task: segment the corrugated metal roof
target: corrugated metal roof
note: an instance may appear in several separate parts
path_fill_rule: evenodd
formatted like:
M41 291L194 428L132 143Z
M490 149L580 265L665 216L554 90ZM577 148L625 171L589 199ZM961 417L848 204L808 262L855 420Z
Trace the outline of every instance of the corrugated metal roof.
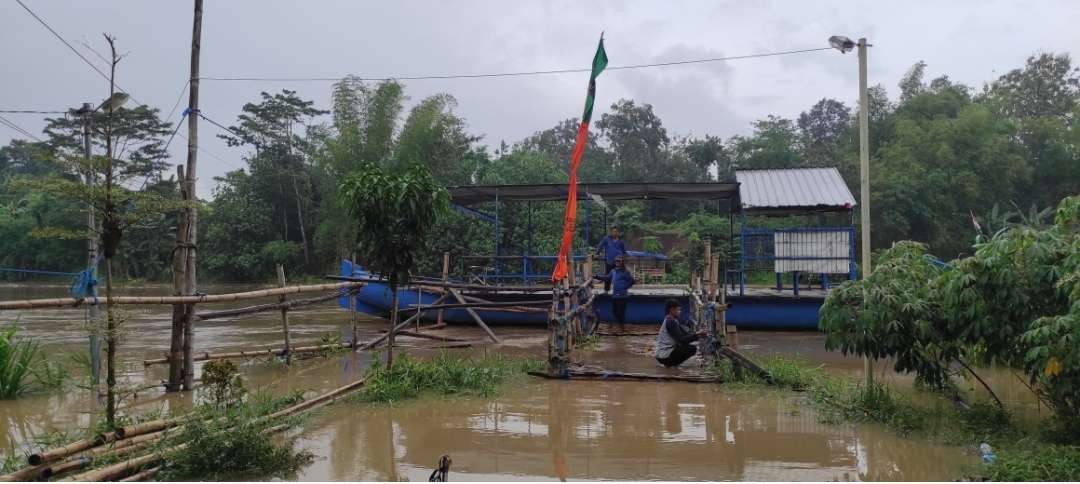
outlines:
M740 185L739 189L742 208L750 212L772 212L790 210L800 210L831 211L852 209L855 205L854 197L836 167L824 168L776 169L754 170L736 170L736 179Z

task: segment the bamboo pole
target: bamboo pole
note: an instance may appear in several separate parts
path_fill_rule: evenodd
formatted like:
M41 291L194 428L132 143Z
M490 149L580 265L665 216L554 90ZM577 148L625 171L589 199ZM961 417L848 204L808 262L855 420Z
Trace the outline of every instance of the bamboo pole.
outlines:
M169 385L165 388L169 393L181 390L183 374L183 347L185 312L187 307L182 304L173 304L172 309L170 352ZM178 215L176 239L172 264L173 274L173 296L184 296L186 269L187 231L186 210L180 210ZM177 165L179 193L182 202L189 204L185 189L185 165Z
M216 295L168 296L117 296L110 298L100 298L96 301L92 300L79 301L73 298L58 298L36 299L0 302L0 310L8 310L31 309L53 307L74 307L83 304L91 305L95 304L134 305L164 305L226 302L269 297L285 294L295 294L313 292L323 292L363 286L362 282L341 282L343 283L298 286Z
M358 322L359 316L356 305L356 300L359 295L355 292L349 293L348 302L348 309L350 313L351 331L351 348L355 350L358 343ZM350 261L350 268L357 258L355 251L353 252Z
M722 383L720 379L715 377L701 376L668 375L633 373L603 370L570 369L566 371L570 379L591 380L605 380L610 381L614 380L647 381L671 381L701 383ZM539 371L529 371L529 375L552 379L566 379L565 375L552 375L548 373Z
M466 307L464 308L474 320L488 335L496 344L502 342L471 307ZM466 304L460 292L453 288L448 288L450 293L461 303Z
M450 255L448 251L443 253L442 270L442 284L448 284ZM444 310L440 309L437 313L437 319L436 324L440 325L444 324Z
M439 335L428 334L405 330L400 330L395 334L402 336L408 336L416 338L420 338L448 342L462 342L467 340L459 338L450 337Z
M288 308L284 306L287 302L287 297L283 294L279 296L279 303L283 305L281 309L281 316L284 338L284 355L286 359L286 365L291 365L292 358L290 350L291 342L288 313ZM283 288L287 288L286 278L283 265L277 264L277 271L279 282Z
M162 466L155 466L119 480L119 482L142 482L149 481L157 475L162 470Z
M282 356L286 354L284 348L267 348L269 349L251 350L213 354L209 353L204 353L201 355L193 356L193 361L198 362L219 359L226 359L268 356ZM309 346L290 348L289 353L296 354L309 353L332 349L349 348L352 343L339 343L341 344ZM157 359L149 359L143 361L144 366L148 366L166 363L168 358L159 358Z
M493 285L471 284L449 282L445 283L437 280L419 280L408 284L411 286L423 286L449 288L464 290L469 290L493 292L507 291L526 292L545 292L549 290L548 287L532 285ZM328 275L324 278L331 280L358 282L389 284L386 280L373 277L357 277L334 275Z
M197 313L196 317L201 321L227 317L238 316L261 312L284 309L285 308L290 309L312 305L336 299L342 297L342 293L337 292L313 298L290 300L284 303L272 303L218 311L212 311ZM351 298L355 296L355 291L351 291L346 294Z

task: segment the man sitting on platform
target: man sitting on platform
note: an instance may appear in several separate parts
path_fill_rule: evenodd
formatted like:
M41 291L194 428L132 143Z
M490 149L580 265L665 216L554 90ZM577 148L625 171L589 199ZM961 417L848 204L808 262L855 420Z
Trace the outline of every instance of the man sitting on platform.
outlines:
M707 331L702 330L692 334L679 320L681 313L681 305L676 299L668 299L665 304L665 318L660 328L656 341L655 356L658 362L667 367L677 367L698 352L698 348L691 343L707 335Z
M625 314L629 296L628 289L636 283L631 271L625 267L625 260L624 256L620 254L614 258L614 268L609 271L606 275L595 275L594 279L605 281L605 285L610 284L614 286L612 297L612 310L617 323L619 332L625 332Z

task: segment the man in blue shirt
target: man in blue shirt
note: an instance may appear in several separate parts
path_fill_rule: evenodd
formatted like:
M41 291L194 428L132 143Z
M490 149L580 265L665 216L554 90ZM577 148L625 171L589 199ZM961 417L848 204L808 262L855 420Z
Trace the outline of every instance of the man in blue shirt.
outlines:
M614 268L605 275L595 275L594 278L605 281L605 284L611 284L615 287L612 296L612 308L615 319L618 325L619 332L625 332L625 314L629 296L628 289L636 283L632 274L625 266L624 255L618 255L615 259Z
M597 253L603 252L605 255L605 267L604 274L610 273L615 267L615 263L616 257L626 254L626 248L625 243L621 240L619 227L613 224L610 229L610 235L604 237L600 242L596 249ZM605 293L610 290L611 280L605 280L604 289Z

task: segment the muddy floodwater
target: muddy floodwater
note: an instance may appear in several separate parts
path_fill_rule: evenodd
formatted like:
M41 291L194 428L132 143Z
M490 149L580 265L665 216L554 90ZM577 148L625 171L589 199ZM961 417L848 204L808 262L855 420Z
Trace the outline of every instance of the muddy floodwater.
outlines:
M300 446L314 453L317 459L296 477L301 480L425 480L442 454L452 455L451 480L609 480L613 479L672 480L953 480L979 462L970 447L943 446L898 436L877 425L825 425L798 393L767 390L726 389L721 385L682 383L551 381L524 376L505 385L496 398L427 398L390 407L341 402L317 412L296 435ZM0 453L23 452L49 433L87 427L103 413L95 391L73 387L83 379L77 378L64 391L0 401ZM300 389L315 394L355 381L371 362L371 353L345 354L302 360L290 366L264 358L242 364L247 388L283 393ZM124 307L121 387L145 387L167 378L165 365L144 367L143 359L161 358L168 348L171 310L168 306ZM18 324L21 336L40 341L48 355L82 375L71 356L89 351L83 308L0 312L0 325ZM278 347L282 344L280 313L267 313L197 323L196 347L200 353ZM861 360L824 352L820 333L740 332L740 348L751 355L782 354L799 357L837 373L861 371ZM352 324L349 315L331 302L290 314L293 345L316 344L328 334L348 341ZM662 372L648 355L652 337L606 338L587 357L590 363L627 371ZM481 348L448 350L466 353L483 351L539 356L545 355L546 333L542 328L494 328L505 343ZM160 389L147 389L123 403L126 413L186 409L194 403L192 394L162 396ZM66 286L0 285L0 300L65 296ZM1016 408L1034 406L1034 399L1007 383L1010 374L991 374L1005 389L1002 396ZM376 338L387 326L386 320L360 317L360 341ZM431 341L402 338L406 352L429 356ZM168 294L165 286L122 287L123 295ZM474 327L446 329L452 335L480 341L484 334ZM205 293L239 292L256 286L229 285L200 288ZM199 306L202 311L244 306L244 302ZM879 375L909 387L905 378L890 373L882 366Z

